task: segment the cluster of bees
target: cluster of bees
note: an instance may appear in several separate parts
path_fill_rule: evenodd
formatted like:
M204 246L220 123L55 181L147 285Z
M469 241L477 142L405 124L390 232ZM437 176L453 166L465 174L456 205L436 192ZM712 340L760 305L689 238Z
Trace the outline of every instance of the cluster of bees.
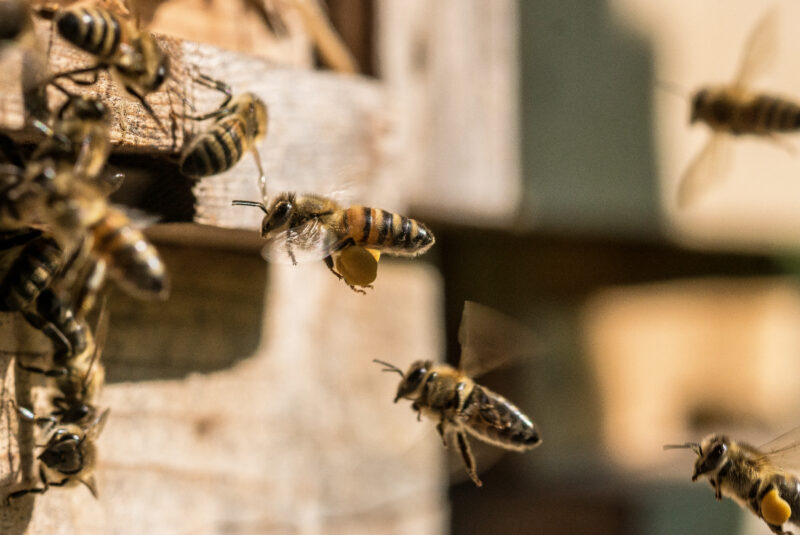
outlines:
M47 366L17 358L18 369L47 377L52 384L49 413L43 416L26 407L15 407L20 419L41 428L44 444L38 458L40 484L9 493L7 501L56 486L86 485L96 497L97 491L92 472L97 454L96 442L110 411L96 405L105 374L100 357L106 328L105 299L99 299L107 277L136 298L165 299L170 288L162 258L126 212L110 203L109 198L125 177L107 173L106 164L111 150L109 111L101 100L69 91L70 85L94 85L100 71L110 72L129 95L138 100L153 120L163 126L145 98L162 87L169 76L169 62L153 36L113 11L97 6L31 8L24 0L4 1L0 8L14 23L3 29L3 42L34 47L33 17L51 20L59 36L96 59L90 66L48 75L42 84L62 94L64 102L50 114L49 122L31 121L43 137L29 155L4 134L0 134L0 243L7 268L0 283L1 310L20 313L29 324L46 335L54 347ZM262 201L232 200L232 205L256 207L265 213L260 231L266 243L262 252L267 261L293 263L322 259L330 272L360 294L374 283L381 254L412 257L425 253L436 241L431 231L419 221L389 211L363 206L342 207L334 198L286 191L269 197L257 145L267 134L268 110L264 102L252 92L234 96L226 84L202 75L196 81L226 95L221 105L209 113L184 118L200 121L214 119L211 126L185 143L179 162L180 172L193 179L220 173L234 166L246 152L253 152L258 168ZM446 446L449 437L454 437L468 473L477 485L481 484L467 438L467 433L503 448L524 451L542 442L532 421L507 399L473 382L469 376L488 369L485 345L487 326L511 323L485 307L467 302L460 335L465 354L459 369L427 361L416 362L405 372L390 363L375 361L402 377L396 399L412 399L414 410L438 419L436 427ZM92 81L75 78L93 73ZM98 316L92 328L88 317Z
M100 7L40 8L32 11L25 1L4 1L1 11L15 14L0 26L2 42L30 42L34 16L51 20L61 37L96 58L91 66L49 75L43 84L63 94L63 103L51 113L49 124L33 120L43 138L27 156L11 139L0 133L0 242L6 267L0 283L0 305L4 311L17 312L50 339L53 349L48 366L17 360L18 368L50 378L53 388L50 412L42 417L27 407L15 407L22 421L38 425L46 439L38 456L40 485L11 492L8 499L45 491L51 486L85 485L96 495L92 472L97 440L110 411L96 404L105 373L100 358L105 321L103 301L98 299L107 277L133 296L145 299L165 299L170 286L159 254L125 212L107 200L123 179L105 171L110 150L108 110L101 100L72 93L64 84L92 85L76 76L108 71L160 126L161 122L145 99L169 78L169 61L154 38L120 15ZM195 179L231 169L249 151L259 168L260 201L232 200L233 205L259 208L264 214L260 232L266 243L261 254L269 261L291 263L319 260L352 290L363 294L376 279L381 254L414 257L424 253L436 242L432 233L422 222L384 210L363 206L344 207L326 196L286 191L269 196L257 146L267 134L268 110L264 102L252 92L234 96L226 84L201 75L197 81L224 94L223 102L212 112L184 118L201 121L214 119L211 126L188 141L180 157L180 172ZM401 376L394 401L410 399L413 410L434 420L445 447L453 439L470 479L481 485L467 435L508 450L527 451L541 444L540 432L528 416L508 400L472 379L514 357L509 340L528 345L529 337L512 320L476 303L466 302L459 332L462 354L459 368L417 360L405 371L391 363L375 360L384 370ZM800 427L758 449L720 435L665 448L689 448L698 455L692 480L706 476L718 497L731 496L763 519L776 534L786 522L800 523L800 480L784 469L800 457ZM754 72L755 54L769 23L761 22L748 42L745 58L732 85L698 91L692 101L691 120L705 122L713 131L709 142L688 169L679 188L679 204L686 205L708 186L710 161L719 145L732 135L751 134L769 137L800 128L800 106L777 97L746 92L744 84ZM94 328L89 327L91 314L98 316Z

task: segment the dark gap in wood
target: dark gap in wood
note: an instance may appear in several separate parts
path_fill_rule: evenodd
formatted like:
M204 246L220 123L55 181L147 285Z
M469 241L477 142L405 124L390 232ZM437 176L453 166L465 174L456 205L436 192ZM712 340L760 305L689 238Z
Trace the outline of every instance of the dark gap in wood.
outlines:
M359 73L375 77L376 73L374 43L375 29L375 0L327 0L327 9L331 22L339 33L342 39L352 53L359 66Z

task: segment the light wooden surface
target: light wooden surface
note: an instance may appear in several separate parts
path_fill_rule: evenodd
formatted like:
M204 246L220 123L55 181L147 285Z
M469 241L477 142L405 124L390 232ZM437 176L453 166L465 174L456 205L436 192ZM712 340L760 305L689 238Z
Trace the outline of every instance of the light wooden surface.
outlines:
M408 406L391 403L398 382L370 361L377 356L404 366L415 358L439 358L442 347L440 280L435 272L419 263L382 263L377 287L366 296L357 295L327 272L323 264L269 269L256 252L162 247L175 285L169 302L145 305L119 294L112 295L110 335L104 356L109 379L100 401L113 411L100 441L99 498L96 502L84 488L54 489L41 497L20 499L9 508L0 507L0 526L26 526L20 533L36 534L215 533L377 533L411 534L442 533L445 523L441 444L430 421L419 423ZM0 463L3 488L30 471L31 458L21 465L13 450ZM7 383L4 398L14 393ZM13 431L15 417L6 413ZM12 378L11 369L6 369L6 383Z

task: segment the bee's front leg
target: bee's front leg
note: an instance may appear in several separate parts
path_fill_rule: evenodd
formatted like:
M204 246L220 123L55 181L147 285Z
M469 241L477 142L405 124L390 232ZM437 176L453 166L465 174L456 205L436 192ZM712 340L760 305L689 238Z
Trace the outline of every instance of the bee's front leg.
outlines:
M422 413L421 405L419 401L415 401L412 405L412 409L416 411L417 413L417 422L421 421L421 411Z
M436 429L440 435L443 445L446 449L448 446L446 436L445 421L443 416L436 425Z

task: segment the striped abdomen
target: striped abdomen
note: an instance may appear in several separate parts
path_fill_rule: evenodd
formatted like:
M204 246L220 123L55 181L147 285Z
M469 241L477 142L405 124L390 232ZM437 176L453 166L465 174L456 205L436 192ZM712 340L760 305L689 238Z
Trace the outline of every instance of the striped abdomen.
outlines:
M61 11L56 18L56 24L59 34L66 40L81 49L102 58L110 57L117 51L121 38L121 28L116 16L107 10L94 7L76 7Z
M480 385L475 385L465 401L460 414L465 418L464 426L471 434L484 441L507 449L524 450L534 448L542 442L534 423L513 404L502 396Z
M239 161L244 153L248 150L252 141L247 135L245 118L238 114L224 116L207 131L199 134L189 145L184 152L180 162L180 171L193 179L220 173L229 169Z
M165 267L156 249L122 212L110 208L105 216L92 227L94 242L92 248L94 254L107 262L111 276L125 291L139 298L151 299L155 298L164 299L168 292L168 282Z
M775 132L788 132L800 129L800 106L787 100L776 97L761 95L746 98L742 98L726 90L712 90L706 89L697 93L693 99L692 120L700 120L708 124L712 129L733 134L752 134L763 135Z
M383 210L359 206L354 206L345 210L342 216L342 230L345 235L352 238L357 244L365 247L379 250L386 253L402 256L415 256L423 253L429 249L435 241L434 236L424 224L413 219Z
M62 250L53 239L46 237L38 237L25 246L9 269L0 286L0 294L3 300L3 306L8 310L20 310L30 305L49 284L55 274L61 266L62 258Z

